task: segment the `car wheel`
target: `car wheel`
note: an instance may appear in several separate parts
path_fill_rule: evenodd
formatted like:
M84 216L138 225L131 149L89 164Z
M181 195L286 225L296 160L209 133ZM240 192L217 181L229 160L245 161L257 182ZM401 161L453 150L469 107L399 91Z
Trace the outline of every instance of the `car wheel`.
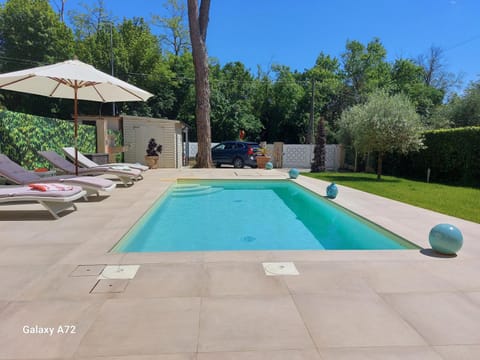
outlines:
M214 163L214 164L216 168L220 168L221 167L221 163L217 162Z
M235 158L233 162L234 169L235 168L242 168L244 167L244 163L242 159L240 158Z

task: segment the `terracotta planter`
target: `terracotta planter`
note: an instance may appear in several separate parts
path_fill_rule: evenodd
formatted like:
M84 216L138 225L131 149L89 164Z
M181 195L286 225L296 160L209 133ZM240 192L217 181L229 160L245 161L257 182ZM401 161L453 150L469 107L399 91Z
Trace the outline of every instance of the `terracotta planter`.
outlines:
M146 155L145 158L146 165L151 169L156 169L159 167L158 164L159 156L150 156Z
M259 155L261 156L257 156L256 159L258 168L265 169L265 166L267 162L271 161L271 157L269 156L265 156Z

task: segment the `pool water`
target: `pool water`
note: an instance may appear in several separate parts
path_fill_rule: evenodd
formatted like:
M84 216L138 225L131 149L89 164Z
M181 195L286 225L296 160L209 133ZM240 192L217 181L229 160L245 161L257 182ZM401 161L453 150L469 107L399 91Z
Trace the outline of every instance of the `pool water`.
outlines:
M414 249L418 248L409 242L346 210L323 197L319 196L288 180L234 180L197 180L193 181L180 181L170 189L126 235L112 251L119 252L158 252L191 251L248 250L328 250Z

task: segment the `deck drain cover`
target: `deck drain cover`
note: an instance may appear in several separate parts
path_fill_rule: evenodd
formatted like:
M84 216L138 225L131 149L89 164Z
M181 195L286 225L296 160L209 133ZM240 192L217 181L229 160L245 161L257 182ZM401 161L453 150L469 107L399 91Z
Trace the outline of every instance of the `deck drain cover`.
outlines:
M292 262L277 262L273 263L262 263L265 273L268 276L291 275L299 275L299 273L295 266L296 265Z
M99 280L112 279L133 279L135 276L140 266L141 265L110 265L105 267L103 271L98 277Z
M97 276L101 274L101 273L105 267L105 265L78 265L76 269L69 275L72 277L95 276Z
M129 280L123 279L121 280L99 280L91 291L92 294L105 293L123 293L126 288L128 284Z

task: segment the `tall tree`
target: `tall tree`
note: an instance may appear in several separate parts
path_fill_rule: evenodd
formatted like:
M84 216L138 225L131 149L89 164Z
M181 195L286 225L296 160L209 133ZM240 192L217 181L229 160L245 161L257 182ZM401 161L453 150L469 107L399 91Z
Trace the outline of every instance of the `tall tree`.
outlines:
M73 39L71 31L65 24L60 21L47 0L8 0L0 9L0 54L9 60L2 65L2 72L19 70L33 64L49 64L70 58L73 54Z
M447 66L443 49L440 47L432 45L426 53L417 57L416 63L424 69L423 75L424 83L428 86L430 86L440 90L445 94L449 93L453 89L459 86L461 82L460 78L447 70Z
M353 90L356 102L362 102L368 94L378 88L384 88L389 86L391 81L390 76L390 65L386 60L386 50L383 46L378 38L371 41L366 46L357 41L348 41L346 45L346 52L342 56L347 83Z
M209 17L210 0L202 0L199 8L197 0L188 0L188 11L190 35L192 46L192 52L195 71L196 111L196 119L198 148L197 167L204 168L208 168L212 166L211 148L210 99L209 71L207 49L206 45L207 29Z
M95 4L89 5L85 3L80 3L84 10L72 10L68 12L70 18L73 24L75 37L78 40L84 39L95 34L108 23L113 24L114 22L114 18L110 11L107 10L104 3L104 0L97 0Z
M254 94L253 77L241 62L235 62L233 63L228 63L220 70L218 65L211 69L210 77L212 114L211 113L212 129L212 141L218 141L229 139L234 139L238 137L240 130L246 131L246 138L250 140L257 140L261 130L262 126L259 118L254 115L252 98Z
M65 6L65 4L67 0L55 0L54 3L57 8L57 9L59 16L61 22L64 22Z
M313 68L306 71L303 75L303 82L305 89L304 109L306 110L308 106L314 104L313 115L320 115L323 119L330 127L334 127L334 121L340 116L342 109L348 107L349 102L347 96L341 96L342 89L345 88L343 77L338 59L322 53L320 53ZM314 83L314 91L313 96L307 87L312 85L310 84ZM313 126L308 129L313 132L314 124L310 124Z
M447 105L449 116L451 121L455 127L468 126L480 126L480 81L472 82L467 88L463 96L453 98Z
M401 92L407 95L414 104L418 113L422 116L422 121L430 127L437 127L437 126L431 117L435 110L442 102L445 92L425 83L424 78L424 69L413 61L408 59L398 59L393 63L392 70L392 85L391 90L394 92Z
M261 139L269 142L278 141L283 141L289 143L298 143L301 138L304 142L303 138L306 133L308 125L308 117L306 117L304 112L299 112L300 105L305 96L305 89L298 83L298 75L291 72L289 67L280 65L273 65L269 72L259 74L260 77L256 80L255 99L253 100L256 116L261 120L264 130Z
M178 0L167 0L163 5L169 16L152 15L152 24L161 28L164 32L159 37L160 43L167 45L167 50L177 56L185 52L190 50L190 44L187 25L186 27L186 5Z
M377 179L381 180L383 156L387 153L399 152L404 153L420 149L423 143L422 134L424 129L420 121L419 115L415 112L415 108L405 95L399 94L391 96L384 90L379 90L369 95L367 103L354 106L342 114L342 120L351 127L349 131L353 137L353 141L357 149L365 153L372 152L377 152Z
M0 54L2 55L1 72L8 72L37 66L50 64L72 58L74 45L72 32L65 24L61 22L47 0L7 0L0 8ZM9 110L47 116L69 116L71 109L70 102L26 94L5 92L3 96L3 102ZM66 105L70 105L70 111L65 113Z

